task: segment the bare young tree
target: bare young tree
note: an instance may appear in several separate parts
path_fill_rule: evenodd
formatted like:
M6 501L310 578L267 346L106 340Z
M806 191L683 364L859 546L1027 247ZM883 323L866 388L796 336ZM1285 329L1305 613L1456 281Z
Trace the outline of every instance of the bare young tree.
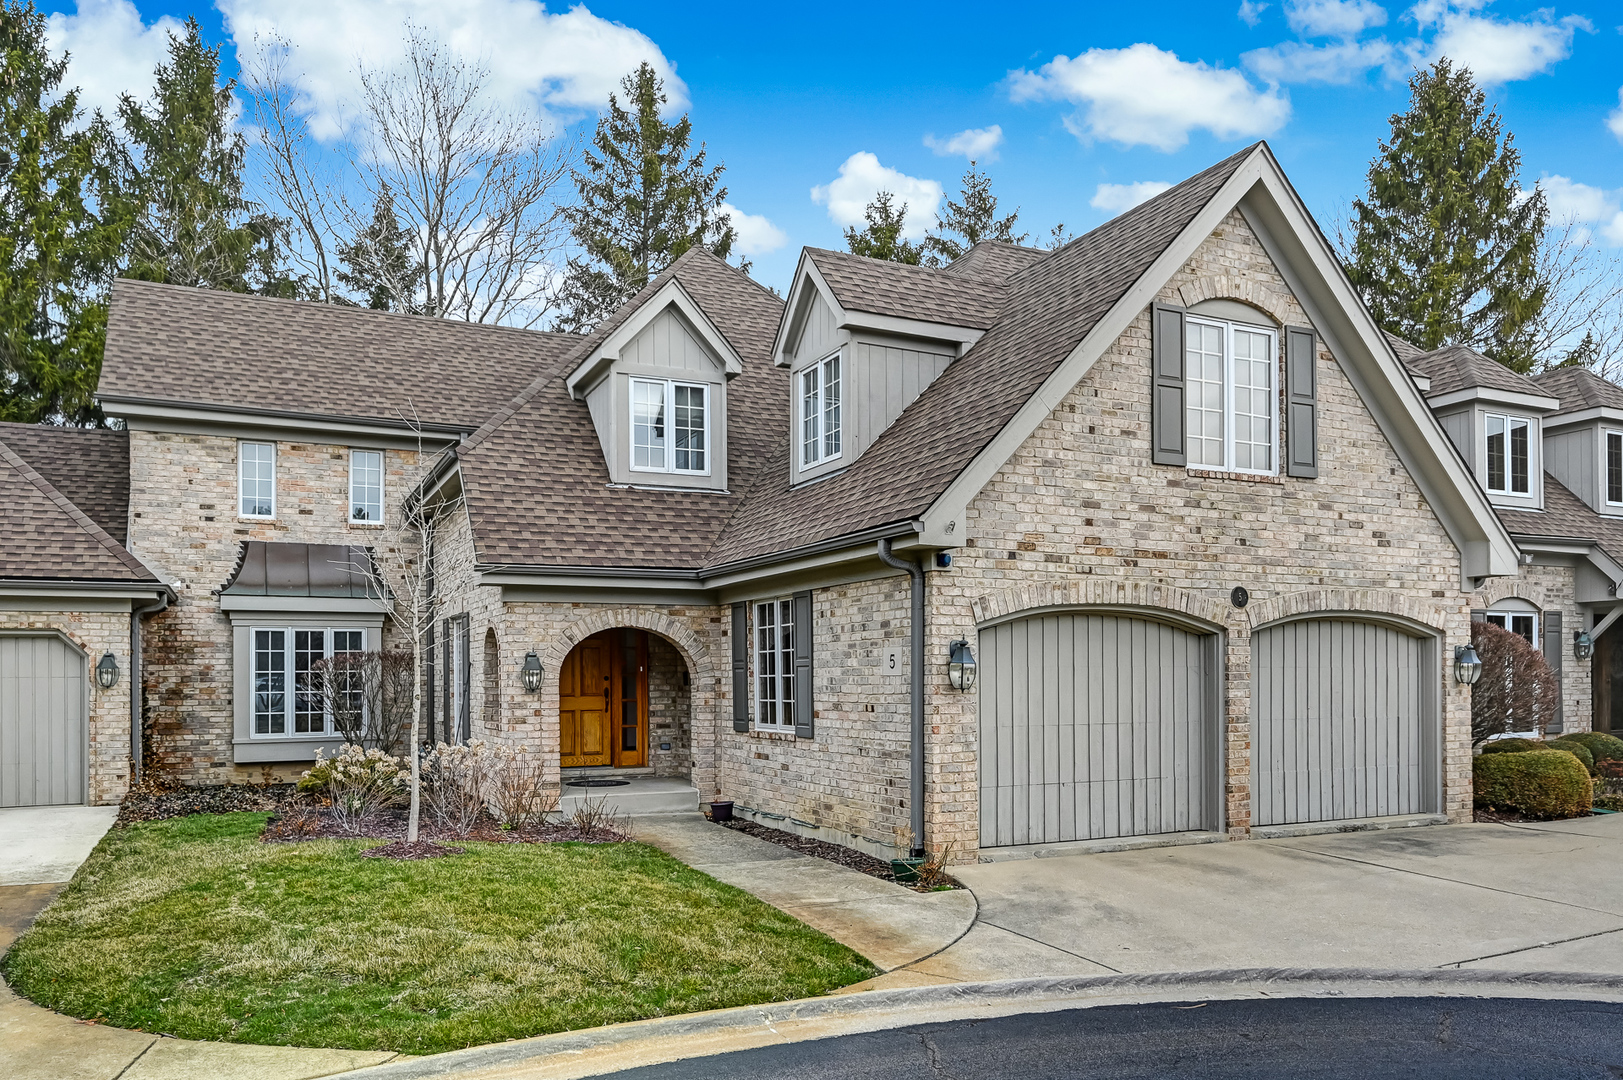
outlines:
M411 650L375 650L338 653L314 665L313 680L338 733L349 743L370 749L376 748L392 756L400 756L405 750L403 743L411 722L413 686L417 677Z
M554 304L559 253L568 231L558 196L566 194L575 149L545 123L510 112L490 99L488 67L458 59L416 27L408 29L403 63L393 69L363 68L360 73L365 152L359 156L367 192L366 215L386 186L392 193L394 213L410 236L422 276L422 310L438 317L530 327L541 321ZM361 232L361 221L351 212L351 232Z
M1571 220L1548 227L1539 256L1538 275L1549 297L1535 332L1535 347L1543 367L1552 367L1568 361L1594 367L1598 374L1611 378L1623 362L1623 260L1598 245L1589 227Z

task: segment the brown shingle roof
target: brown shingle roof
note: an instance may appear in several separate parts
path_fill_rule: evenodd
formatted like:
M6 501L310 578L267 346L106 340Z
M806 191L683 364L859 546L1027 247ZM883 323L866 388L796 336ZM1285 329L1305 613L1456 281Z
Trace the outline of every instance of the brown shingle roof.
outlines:
M138 560L73 504L13 450L0 441L0 506L5 507L5 527L0 530L0 578L149 584L158 585L157 579Z
M1531 379L1509 369L1467 346L1456 343L1419 355L1405 362L1431 379L1426 395L1433 397L1472 387L1483 387L1524 394L1551 396Z
M697 569L770 450L787 444L788 377L768 360L784 304L778 297L710 254L694 248L627 305L634 311L674 276L744 359L744 371L727 384L729 494L613 487L586 403L570 398L563 380L592 344L559 352L542 375L457 450L479 562L499 566L602 566ZM592 340L610 332L630 314L624 309L597 331Z
M1402 338L1389 332L1383 332L1386 339L1400 360L1407 366L1412 366L1410 362L1425 354L1424 350Z
M39 473L52 486L120 544L127 540L129 484L128 432L121 431L0 423L0 439Z
M1049 255L1050 250L997 241L981 241L973 246L963 255L942 269L947 273L965 275L1003 281Z
M984 330L996 321L1006 293L1000 281L976 275L877 260L841 252L809 248L805 251L844 309Z
M1573 412L1589 408L1602 407L1623 410L1623 388L1582 367L1552 369L1531 378L1544 394L1560 399L1560 406L1552 415Z
M1549 473L1544 474L1544 511L1540 512L1497 508L1499 517L1513 537L1520 536L1591 540L1597 543L1616 561L1623 562L1623 519L1607 517L1596 512Z
M1003 427L1090 330L1150 266L1257 148L1247 148L1060 248L1010 280L1003 316L964 356L950 365L853 464L842 472L796 489L788 485L787 441L776 446L757 483L712 551L707 564L717 565L909 519L923 513Z
M475 429L552 361L560 345L573 348L579 337L297 301L283 300L120 279L113 286L106 351L99 390L102 399L123 398L400 423L414 415L425 427Z

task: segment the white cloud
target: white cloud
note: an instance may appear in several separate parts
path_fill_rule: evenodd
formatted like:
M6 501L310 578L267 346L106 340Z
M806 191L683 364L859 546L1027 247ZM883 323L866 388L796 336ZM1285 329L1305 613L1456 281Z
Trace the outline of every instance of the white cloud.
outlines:
M1100 183L1090 201L1091 206L1114 214L1118 214L1134 207L1163 191L1167 190L1173 185L1160 181L1140 181L1127 184Z
M313 134L327 140L344 132L346 108L358 98L358 66L387 67L404 57L406 29L413 26L445 44L456 57L487 66L489 90L496 101L547 115L601 110L623 76L647 59L664 79L671 110L687 106L687 89L657 45L640 31L596 16L583 4L554 15L536 0L393 0L384 8L373 0L216 0L241 56L247 57L260 41L282 38L295 49L287 68L305 97Z
M47 18L47 44L54 53L68 52L70 58L64 84L81 88L80 103L87 112L98 107L110 117L115 112L119 96L126 91L142 102L151 94L155 67L167 60L168 32L183 33L183 23L167 15L146 26L131 0L78 0L75 14L55 13Z
M1383 25L1387 19L1387 13L1382 7L1370 0L1287 0L1285 12L1288 24L1293 31L1307 37L1329 36L1348 39L1353 38L1369 27Z
M968 129L943 140L929 133L924 138L924 145L930 148L939 156L961 155L979 161L993 161L997 159L996 148L1001 144L1003 137L1000 124L980 129Z
M1286 42L1267 48L1253 50L1242 55L1242 62L1259 76L1271 83L1307 83L1346 84L1370 69L1388 63L1394 50L1383 38L1366 42L1342 41L1318 47L1301 42Z
M1174 54L1145 42L1122 49L1092 49L1071 59L1060 55L1037 71L1018 70L1010 73L1010 92L1015 100L1063 100L1085 107L1084 115L1067 117L1066 127L1083 140L1106 139L1126 146L1145 145L1169 152L1186 144L1191 130L1204 129L1221 138L1265 136L1277 130L1290 117L1290 101L1275 90L1257 91L1239 71L1182 61Z
M1612 245L1623 245L1623 189L1608 190L1574 181L1561 175L1548 175L1538 185L1544 191L1552 225L1574 224L1595 227L1603 238Z
M1623 142L1623 87L1618 92L1619 104L1618 108L1609 114L1607 121L1608 128L1619 140Z
M943 188L937 181L911 177L881 164L875 154L865 151L852 154L840 167L839 176L828 184L811 188L811 200L827 207L830 219L838 226L864 226L865 208L880 191L892 192L896 206L907 204L908 210L903 236L908 239L920 239L936 222L936 212L943 198Z
M1571 15L1556 19L1551 8L1539 9L1523 20L1501 20L1477 14L1490 0L1423 0L1409 12L1422 30L1434 27L1436 31L1429 43L1413 42L1410 52L1416 63L1429 63L1445 55L1458 66L1468 67L1480 83L1493 84L1522 79L1544 72L1569 55L1576 30L1593 31L1593 25L1583 16Z
M1255 27L1258 23L1262 12L1271 6L1267 3L1261 3L1256 0L1241 0L1237 15L1238 18L1249 26Z
M731 224L737 235L737 251L746 257L770 253L783 247L788 241L787 235L763 215L746 214L728 203L723 203L719 209L730 217Z

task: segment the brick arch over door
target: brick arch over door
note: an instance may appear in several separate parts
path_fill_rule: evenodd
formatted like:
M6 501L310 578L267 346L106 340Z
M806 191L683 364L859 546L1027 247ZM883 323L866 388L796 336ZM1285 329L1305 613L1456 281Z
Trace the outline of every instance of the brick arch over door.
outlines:
M546 683L551 694L556 697L558 670L564 659L578 643L603 630L625 627L649 631L667 640L677 649L694 680L715 678L717 673L713 671L708 649L699 641L685 621L648 609L626 607L594 610L569 625L549 644L544 658Z

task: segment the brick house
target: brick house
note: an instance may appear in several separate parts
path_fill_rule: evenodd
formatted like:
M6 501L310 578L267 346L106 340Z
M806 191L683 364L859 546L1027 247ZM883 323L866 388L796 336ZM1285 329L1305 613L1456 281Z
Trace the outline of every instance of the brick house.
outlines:
M383 554L429 559L437 608L425 677L435 738L502 740L539 755L566 796L608 791L629 806L682 808L723 796L744 816L884 855L951 845L955 858L1157 834L1203 839L1371 824L1464 820L1470 809L1469 695L1451 673L1474 612L1537 640L1563 675L1563 725L1581 729L1612 707L1575 651L1575 631L1609 627L1623 539L1623 389L1558 372L1530 381L1457 349L1425 354L1378 332L1265 144L1236 154L1054 252L985 242L942 270L806 249L784 300L703 252L690 252L584 339L126 282L115 285L101 402L128 425L128 549L175 597L144 623L145 742L131 756L194 783L293 773L336 736L298 692L316 658L401 641L374 598L332 567ZM404 550L393 509L407 501L438 508L428 551ZM1615 434L1618 503L1607 495ZM1594 670L1623 662L1601 643Z

